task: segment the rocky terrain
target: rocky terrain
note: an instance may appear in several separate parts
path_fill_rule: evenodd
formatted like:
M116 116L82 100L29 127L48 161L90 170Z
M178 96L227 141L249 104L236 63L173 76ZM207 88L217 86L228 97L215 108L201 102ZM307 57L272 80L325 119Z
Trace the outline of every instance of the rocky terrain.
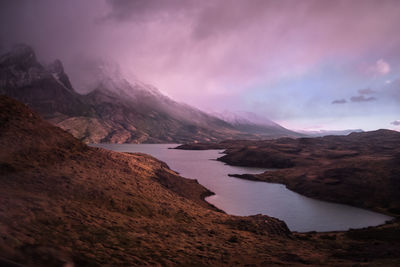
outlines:
M400 132L385 130L379 130L370 132L352 133L346 136L330 136L315 138L281 138L276 140L258 141L227 141L214 144L190 144L181 146L182 149L226 149L225 154L219 160L232 165L260 167L274 169L259 175L233 175L240 178L286 184L289 189L310 197L335 202L348 204L394 215L400 215L400 161Z
M129 81L116 69L111 68L106 64L95 64L91 66L88 75L92 80L87 94L79 94L72 86L68 76L65 72L61 61L57 60L52 64L45 66L39 62L32 48L25 45L20 45L0 57L0 93L10 96L26 104L42 115L45 119L66 130L82 141L89 143L166 143L209 142L235 138L259 139L286 136L298 136L298 134L273 123L259 127L255 124L235 124L216 117L184 104L179 103L164 95L154 87L136 80Z
M283 265L380 265L395 266L400 263L399 226L397 222L378 227L347 232L298 234L289 232L284 222L267 216L236 217L222 213L202 200L210 192L195 181L180 177L165 164L152 157L142 154L119 153L86 146L66 132L44 121L27 107L8 97L0 96L0 264L4 266L73 266L194 265L217 265L221 266L244 265L248 266Z

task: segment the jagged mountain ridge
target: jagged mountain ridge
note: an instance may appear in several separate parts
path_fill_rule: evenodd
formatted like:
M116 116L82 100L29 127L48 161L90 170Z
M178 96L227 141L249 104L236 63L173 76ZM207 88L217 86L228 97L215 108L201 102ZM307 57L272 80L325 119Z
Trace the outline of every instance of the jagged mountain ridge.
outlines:
M41 65L37 60L34 52L29 46L20 45L15 47L13 51L5 54L0 57L0 93L8 95L28 104L47 118L51 117L59 113L69 116L83 115L86 116L92 115L90 109L84 102L81 96L73 90L68 78L64 71L60 61L56 61L47 68Z
M104 142L115 143L162 143L169 142L173 143L218 141L223 139L242 138L258 139L264 137L295 136L295 133L281 127L277 133L277 126L265 127L264 133L244 129L224 120L208 114L185 104L179 103L164 95L154 87L137 81L129 82L116 70L112 70L112 75L105 65L93 70L96 76L95 82L91 84L93 90L86 94L80 94L75 91L59 59L47 66L40 64L32 48L25 45L19 45L10 52L0 56L0 93L13 97L27 104L48 120L66 130L85 142L96 143Z

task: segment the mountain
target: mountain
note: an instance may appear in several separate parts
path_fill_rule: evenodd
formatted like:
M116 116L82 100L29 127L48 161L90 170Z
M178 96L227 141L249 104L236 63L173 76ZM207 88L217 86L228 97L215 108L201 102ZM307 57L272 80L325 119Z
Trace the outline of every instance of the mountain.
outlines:
M65 131L48 123L26 106L6 96L0 96L0 266L155 266L341 266L367 265L372 266L398 266L400 260L399 222L394 222L381 226L343 232L319 233L291 233L283 221L263 215L241 217L229 215L217 210L202 199L212 193L194 180L181 177L162 162L148 155L136 153L120 153L87 146Z
M244 112L246 111L239 112L235 112L225 111L221 113L214 113L215 116L229 123L235 127L235 129L257 135L263 135L263 137L268 137L272 138L281 137L300 137L304 135L287 129L272 121L267 118L261 116L251 112Z
M18 45L10 52L0 56L0 93L8 95L28 104L47 118L57 117L61 115L68 116L75 116L80 115L89 116L93 114L93 110L88 107L80 95L74 91L68 78L63 69L61 62L57 60L54 63L47 67L42 66L37 60L34 51L30 47L23 45Z
M48 120L60 127L68 131L81 140L92 143L106 142L115 143L165 143L208 142L226 139L255 139L293 135L294 133L275 124L271 127L265 125L260 127L255 124L234 124L201 111L185 104L179 103L164 95L154 87L143 83L137 80L131 81L126 80L118 69L103 63L92 66L89 75L81 75L88 78L86 84L90 86L90 92L86 94L78 94L72 86L68 76L65 72L62 63L58 60L47 66L40 64L32 48L25 45L20 45L0 57L0 93L11 96L27 104Z
M363 132L363 130L361 129L349 129L345 130L295 130L299 133L312 137L320 137L332 135L346 135L350 134L354 132Z

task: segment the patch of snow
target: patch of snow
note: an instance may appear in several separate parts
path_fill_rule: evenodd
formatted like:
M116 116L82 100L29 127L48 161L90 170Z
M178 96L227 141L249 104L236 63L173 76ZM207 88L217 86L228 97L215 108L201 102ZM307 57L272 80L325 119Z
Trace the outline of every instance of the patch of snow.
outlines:
M67 90L71 90L67 88L64 83L62 83L60 79L58 74L56 73L51 73L52 76L57 82L58 83L65 89Z

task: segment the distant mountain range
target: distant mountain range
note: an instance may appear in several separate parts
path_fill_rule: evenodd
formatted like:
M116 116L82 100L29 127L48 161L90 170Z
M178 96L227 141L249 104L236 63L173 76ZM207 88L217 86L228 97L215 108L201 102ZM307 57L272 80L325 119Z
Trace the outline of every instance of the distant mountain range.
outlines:
M164 95L156 88L136 80L132 82L125 79L117 69L111 69L105 64L101 64L93 68L94 78L91 82L91 91L86 94L79 94L73 87L68 76L65 72L61 61L57 60L47 66L39 63L32 48L25 45L18 45L11 51L0 56L0 93L10 96L25 103L41 114L45 119L66 130L78 138L86 142L93 143L105 142L112 143L165 143L208 142L226 139L250 139L273 138L285 136L296 137L301 135L286 129L275 123L265 124L238 118L234 121L227 118L211 115L183 103L179 103Z
M311 137L320 137L332 135L348 135L354 132L358 133L363 132L365 132L361 129L348 129L346 130L297 130L298 133L301 133Z
M287 131L287 129L272 121L267 118L261 116L251 112L242 111L240 112L234 112L226 111L222 113L214 113L213 115L229 123L239 130L242 131L257 135L263 135L269 132L271 135L276 134L283 133ZM297 134L296 137L301 136L301 134Z

